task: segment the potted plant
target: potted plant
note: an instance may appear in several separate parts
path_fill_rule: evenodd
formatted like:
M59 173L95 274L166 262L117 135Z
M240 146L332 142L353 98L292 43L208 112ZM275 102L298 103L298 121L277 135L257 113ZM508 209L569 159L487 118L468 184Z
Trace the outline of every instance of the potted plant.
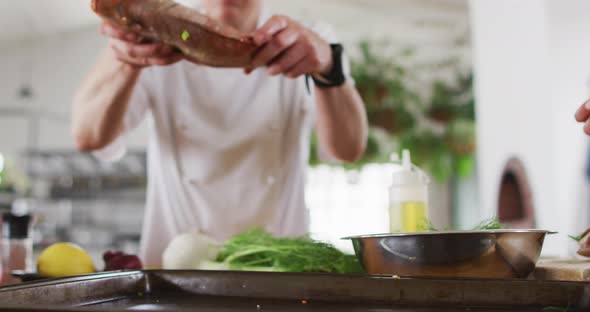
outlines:
M352 61L352 74L359 92L365 103L371 129L366 153L358 163L343 166L349 169L361 168L365 163L380 162L387 162L391 153L405 149L410 150L417 165L424 168L439 182L444 183L454 177L466 177L472 174L474 168L475 138L475 124L474 99L472 90L473 78L471 73L465 74L458 72L454 80L450 81L436 80L429 84L417 83L414 74L416 69L404 65L405 60L413 56L413 49L405 49L390 56L378 49L385 50L387 43L363 40L359 45L359 56ZM323 163L317 156L317 141L313 138L310 164L315 165ZM439 66L456 66L451 62ZM425 66L426 70L431 70L433 66ZM430 92L418 92L426 90Z

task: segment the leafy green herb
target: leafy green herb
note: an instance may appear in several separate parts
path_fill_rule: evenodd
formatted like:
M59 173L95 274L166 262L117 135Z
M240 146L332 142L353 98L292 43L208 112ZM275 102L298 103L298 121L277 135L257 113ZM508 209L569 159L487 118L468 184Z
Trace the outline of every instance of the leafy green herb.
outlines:
M292 272L341 273L346 274L363 273L363 269L355 256L345 254L329 244L315 241L308 238L277 238L262 230L253 230L234 237L225 243L222 251L218 256L217 261L227 264L230 269L235 270L261 271Z
M482 222L474 228L472 229L476 231L485 230L494 230L505 229L504 225L501 224L497 218L491 218L493 219L486 220Z
M568 307L547 307L542 310L544 311L551 311L566 312L570 312L571 305L566 306Z
M494 230L505 229L505 226L501 224L497 218L491 218L483 221L475 227L470 230L477 231ZM442 231L436 228L428 219L424 219L422 223L419 227L419 231L435 232ZM442 230L448 230L447 228Z
M424 219L420 225L419 224L418 229L419 231L430 232L436 232L440 230L436 228L428 218L424 218Z
M190 37L190 33L186 30L185 29L181 35L182 40L186 42Z
M574 236L568 235L568 237L574 240L579 243L583 238L582 236Z

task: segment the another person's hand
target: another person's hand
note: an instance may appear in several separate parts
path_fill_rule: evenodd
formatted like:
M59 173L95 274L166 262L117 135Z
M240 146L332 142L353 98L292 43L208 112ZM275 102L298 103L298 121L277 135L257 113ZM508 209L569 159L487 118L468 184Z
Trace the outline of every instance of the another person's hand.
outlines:
M136 34L131 32L127 32L107 23L104 23L99 27L102 34L109 38L109 45L117 58L119 60L135 67L160 66L171 65L183 59L183 55L167 45L159 43L144 43L142 38Z
M575 115L576 120L581 123L585 123L584 128L584 132L588 135L590 135L590 100L589 100L583 104L577 111Z
M268 66L267 72L271 75L276 75L283 74L290 78L296 78L305 74L326 74L330 72L333 66L332 50L329 43L322 39L319 35L286 16L274 16L261 28L254 32L253 36L255 43L261 48L254 57L253 64L253 68ZM246 72L249 72L253 69L247 69Z

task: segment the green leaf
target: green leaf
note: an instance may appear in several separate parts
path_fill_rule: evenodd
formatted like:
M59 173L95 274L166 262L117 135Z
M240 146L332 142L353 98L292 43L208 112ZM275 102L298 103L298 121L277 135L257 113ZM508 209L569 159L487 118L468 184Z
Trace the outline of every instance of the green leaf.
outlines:
M435 232L439 231L432 223L428 218L424 218L424 219L418 226L418 231L429 232Z
M466 178L471 176L473 173L475 166L475 157L472 155L469 155L465 156L460 156L456 161L456 167L457 175L462 178Z
M485 220L480 223L480 224L473 228L474 231L489 230L496 230L505 229L504 225L500 223L498 219L497 218L493 218L491 219Z
M474 231L479 231L494 230L505 229L504 225L501 224L497 218L490 218L492 219L485 220L481 222L476 226L469 230ZM434 232L441 231L435 227L427 217L422 222L419 227L419 231ZM448 230L447 228L443 230Z
M450 179L453 173L453 169L452 158L451 154L444 150L440 150L433 153L435 154L432 160L430 167L430 171L432 175L435 179L441 183Z
M181 35L182 40L186 42L190 37L190 33L186 30L184 30Z
M574 236L568 235L568 237L574 240L579 243L584 238L581 236Z
M310 153L309 158L309 164L312 166L316 166L320 164L318 146L318 140L315 131L311 134L310 142L310 146L309 153Z

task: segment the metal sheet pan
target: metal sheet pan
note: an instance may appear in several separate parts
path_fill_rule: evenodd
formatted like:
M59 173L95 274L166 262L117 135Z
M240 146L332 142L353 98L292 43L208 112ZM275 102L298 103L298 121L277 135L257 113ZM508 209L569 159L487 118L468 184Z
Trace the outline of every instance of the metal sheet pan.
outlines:
M575 282L556 282L521 280L434 279L414 279L385 276L344 276L340 275L194 271L135 271L129 272L99 274L82 277L53 280L0 288L0 311L11 311L17 308L23 311L61 311L65 310L82 311L148 310L177 311L197 310L202 311L310 311L442 311L512 311L516 308L520 310L540 311L544 307L556 307L577 306L590 294L590 284Z

